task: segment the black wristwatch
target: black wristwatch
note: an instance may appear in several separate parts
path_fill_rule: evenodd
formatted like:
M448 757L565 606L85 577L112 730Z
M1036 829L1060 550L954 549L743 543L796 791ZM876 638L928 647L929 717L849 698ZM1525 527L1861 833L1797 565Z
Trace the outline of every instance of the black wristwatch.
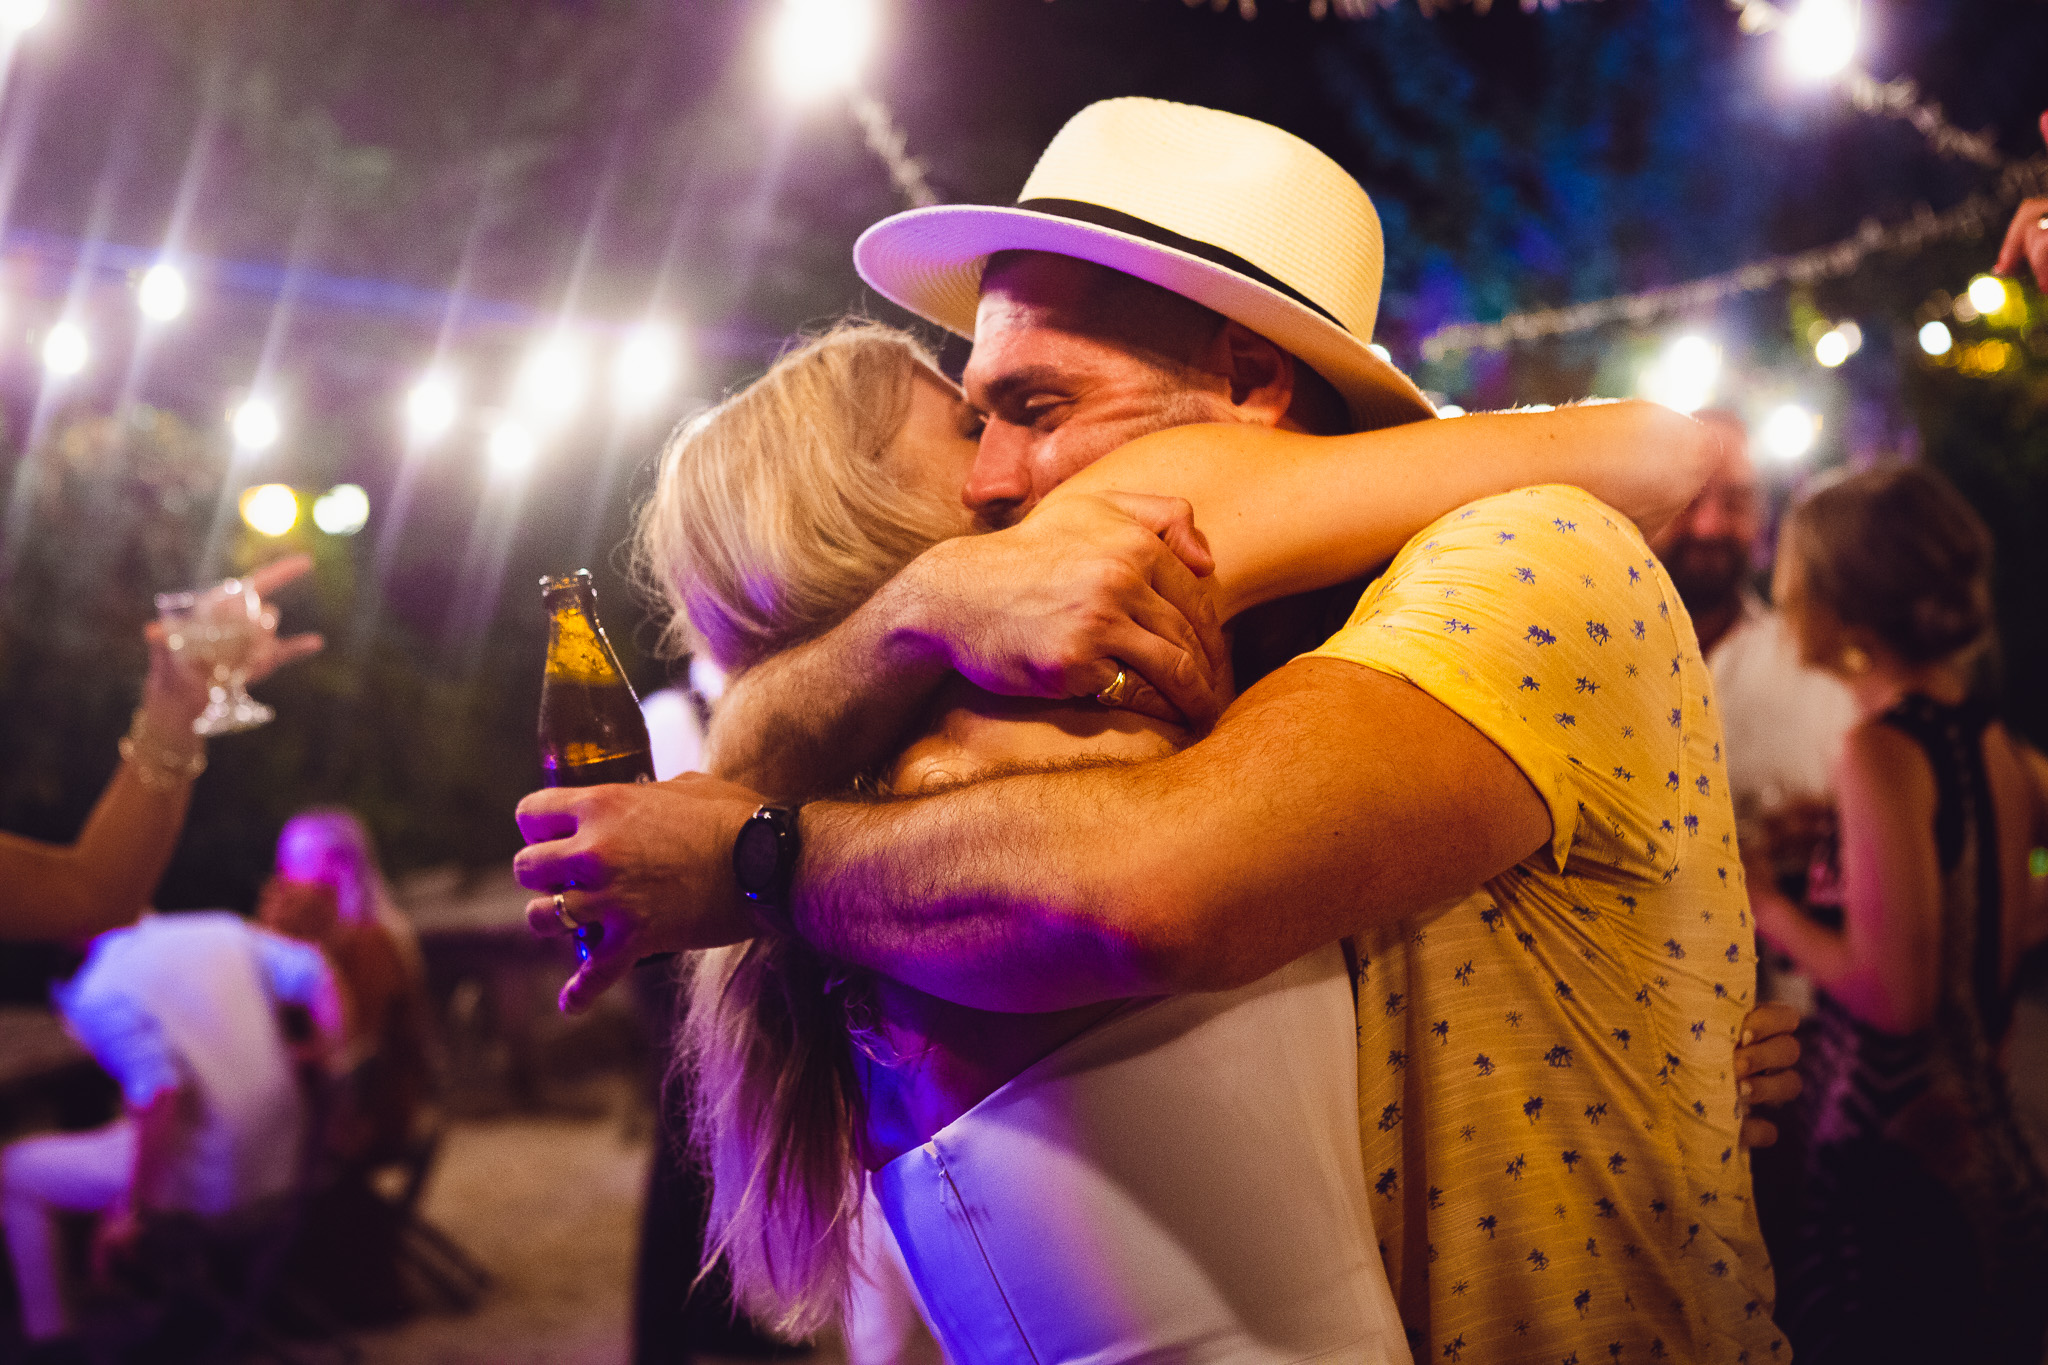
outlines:
M762 805L742 826L733 845L733 865L737 884L766 926L793 937L794 924L789 905L789 894L799 854L796 810L786 806Z

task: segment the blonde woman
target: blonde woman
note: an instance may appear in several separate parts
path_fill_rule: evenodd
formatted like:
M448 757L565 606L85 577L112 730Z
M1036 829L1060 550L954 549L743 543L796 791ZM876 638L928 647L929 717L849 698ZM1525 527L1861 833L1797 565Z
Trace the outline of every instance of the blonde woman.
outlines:
M1356 1135L1355 1015L1344 961L1334 945L1241 990L1021 1016L970 1010L828 960L799 941L767 937L698 957L680 1059L692 1082L695 1136L714 1181L709 1246L729 1261L741 1300L788 1331L807 1332L840 1311L871 1177L943 1343L958 1361L1001 1358L1027 1340L1039 1359L1117 1359L1198 1351L1215 1359L1402 1358L1407 1353L1372 1233ZM671 612L670 640L737 672L828 629L933 542L976 529L959 496L976 451L976 416L910 337L854 323L792 351L756 384L684 427L666 449L637 533L643 575ZM1212 592L1219 617L1364 575L1435 518L1476 497L1549 480L1578 482L1640 521L1656 524L1684 507L1704 473L1707 436L1685 418L1644 404L1619 404L1438 422L1328 439L1246 427L1186 426L1143 437L1071 478L1041 504L1140 490L1188 498L1215 554ZM992 696L956 677L872 788L885 798L1031 766L1128 762L1165 754L1193 738L1184 727L1101 705ZM966 1126L1030 1198L1007 1250L973 1246L905 1166L932 1135Z

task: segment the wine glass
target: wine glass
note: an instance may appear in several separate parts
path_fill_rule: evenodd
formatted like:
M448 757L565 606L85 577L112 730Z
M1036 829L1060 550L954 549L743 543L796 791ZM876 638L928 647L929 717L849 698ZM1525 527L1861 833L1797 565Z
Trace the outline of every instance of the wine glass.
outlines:
M265 633L275 627L275 612L265 607L255 587L246 579L230 578L206 590L159 594L156 603L173 657L208 683L209 703L192 725L195 733L206 737L255 728L273 719L275 713L246 692L248 669L255 659Z

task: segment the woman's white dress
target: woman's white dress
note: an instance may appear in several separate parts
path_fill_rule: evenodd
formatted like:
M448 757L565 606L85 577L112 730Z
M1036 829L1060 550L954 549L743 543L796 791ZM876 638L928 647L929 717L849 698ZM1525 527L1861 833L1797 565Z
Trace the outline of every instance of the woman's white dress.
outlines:
M1408 1362L1410 1358L1373 1233L1358 1140L1355 1010L1343 955L1332 945L1240 990L1135 1001L1026 1070L924 1143L875 1173L873 1187L952 1365L1112 1365L1116 1362Z

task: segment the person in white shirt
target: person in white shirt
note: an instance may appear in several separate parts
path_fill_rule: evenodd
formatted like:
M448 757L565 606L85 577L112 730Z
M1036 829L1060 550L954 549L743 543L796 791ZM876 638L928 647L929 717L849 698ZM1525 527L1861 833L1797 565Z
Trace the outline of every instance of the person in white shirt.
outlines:
M1833 765L1856 714L1850 691L1835 678L1804 665L1789 629L1755 591L1756 553L1765 528L1764 499L1741 419L1727 411L1705 411L1694 415L1721 434L1720 451L1709 480L1685 512L1650 541L1686 605L1708 663L1724 734L1729 785L1743 840L1768 842L1783 872L1804 872L1815 842L1831 835L1834 803ZM1760 984L1764 999L1779 999L1805 1010L1811 995L1783 961L1767 965Z
M295 1175L305 1117L279 1012L288 1005L304 1008L324 1041L340 1038L341 1008L335 982L318 949L260 929L230 912L145 915L136 925L99 935L78 974L54 992L69 1028L121 1086L124 1113L110 1125L93 1131L39 1136L15 1142L0 1152L0 1211L16 1276L25 1335L35 1343L58 1339L70 1330L53 1223L58 1211L101 1215L95 1260L102 1264L134 1243L143 1211L179 1211L212 1219L289 1188Z

